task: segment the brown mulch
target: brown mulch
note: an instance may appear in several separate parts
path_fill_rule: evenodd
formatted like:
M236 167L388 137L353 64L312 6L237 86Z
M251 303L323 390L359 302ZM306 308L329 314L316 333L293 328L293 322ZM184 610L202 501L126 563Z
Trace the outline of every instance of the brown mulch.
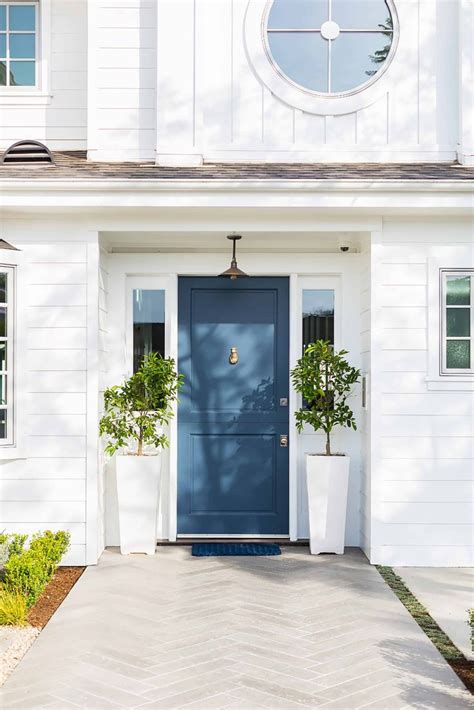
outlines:
M474 661L465 659L455 659L447 661L450 665L469 691L474 695Z
M46 587L38 602L32 607L29 613L28 618L29 623L33 626L42 629L47 623L64 600L86 568L84 567L60 567Z

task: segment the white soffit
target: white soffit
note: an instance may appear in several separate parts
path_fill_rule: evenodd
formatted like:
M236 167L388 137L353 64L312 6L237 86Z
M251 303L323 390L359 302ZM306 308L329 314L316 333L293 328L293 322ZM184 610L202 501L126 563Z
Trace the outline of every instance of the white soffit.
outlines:
M228 253L229 245L225 238L226 234L236 230L229 229L228 231L210 232L177 232L117 231L101 232L101 243L112 253L136 253L217 252ZM338 252L341 246L349 246L350 251L359 251L362 239L369 237L369 232L324 232L314 231L308 232L288 231L284 232L244 231L238 230L244 237L239 244L239 253L270 252L276 253L315 252Z

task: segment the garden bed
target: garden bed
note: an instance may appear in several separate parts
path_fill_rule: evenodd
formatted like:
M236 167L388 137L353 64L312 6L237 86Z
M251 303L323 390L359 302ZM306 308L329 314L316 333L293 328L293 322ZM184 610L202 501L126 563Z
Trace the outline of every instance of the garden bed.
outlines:
M60 567L46 587L38 602L30 609L28 616L28 621L31 626L41 629L44 627L67 596L85 569L85 567Z
M58 567L70 546L70 534L66 531L53 531L48 530L30 535L18 533L0 533L0 685L2 685L31 646L35 639L68 594L84 570L84 567Z

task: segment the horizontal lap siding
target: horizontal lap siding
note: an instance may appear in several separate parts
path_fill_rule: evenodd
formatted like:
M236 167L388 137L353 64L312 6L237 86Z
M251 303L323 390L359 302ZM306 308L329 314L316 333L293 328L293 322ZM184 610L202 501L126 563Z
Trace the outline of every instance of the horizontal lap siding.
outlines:
M86 493L87 331L87 244L42 244L21 246L26 256L23 279L26 283L26 368L24 409L21 413L26 442L27 458L2 462L0 470L0 491L2 527L9 531L30 533L48 528L70 530L73 544L64 563L83 564L85 560Z
M82 150L87 148L87 0L51 0L51 34L49 54L47 60L51 68L49 88L45 87L50 95L50 103L46 105L1 105L0 148L5 149L17 140L30 139L43 141L52 150L67 149Z
M97 34L96 59L97 64L96 91L96 146L102 155L111 159L119 158L133 160L154 159L156 143L156 3L148 0L130 0L125 4L119 1L96 0Z
M378 513L377 535L373 538L372 558L375 562L403 565L464 565L472 563L474 471L474 399L472 391L439 391L428 389L427 381L428 345L428 283L430 258L445 259L447 268L466 263L472 251L472 237L469 227L461 222L419 224L387 221L377 246L374 272L379 310L377 316L377 389L374 393L377 418L372 431L375 436L373 451L376 464L376 502Z

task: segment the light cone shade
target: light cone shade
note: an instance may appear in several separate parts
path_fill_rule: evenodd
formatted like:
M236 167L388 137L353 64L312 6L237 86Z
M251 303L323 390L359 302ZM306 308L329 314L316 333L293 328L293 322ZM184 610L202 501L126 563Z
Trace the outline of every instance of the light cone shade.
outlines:
M232 279L243 277L248 277L248 275L240 269L238 267L236 264L231 264L230 268L225 271L218 276L221 277L228 277Z

